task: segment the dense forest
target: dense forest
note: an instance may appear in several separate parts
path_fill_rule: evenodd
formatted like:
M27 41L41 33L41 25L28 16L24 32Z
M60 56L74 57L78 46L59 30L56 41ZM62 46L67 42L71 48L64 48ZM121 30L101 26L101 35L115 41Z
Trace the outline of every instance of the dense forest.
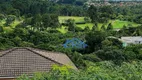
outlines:
M135 4L131 6L116 6L106 5L102 2L102 6L95 6L93 5L89 6L84 4L85 0L54 0L49 1L47 0L0 0L0 50L3 50L14 47L32 47L47 50L49 51L62 52L68 55L75 64L78 67L79 71L75 71L67 67L63 66L64 67L54 66L52 71L49 73L38 73L32 78L27 77L29 76L24 75L18 78L18 80L142 80L142 74L141 70L142 64L142 44L131 44L125 47L123 46L123 42L118 39L124 36L142 36L142 4L140 5ZM63 45L67 39L71 39L76 38L84 42L88 45L85 47L73 47L65 48ZM116 20L122 22L129 22L127 25L123 25L118 31L112 23ZM64 18L67 16L74 17L83 17L83 20L79 20L77 21L74 19L60 20L59 16ZM58 29L65 28L66 33L63 33ZM84 24L94 24L90 27ZM84 28L78 27L78 25L84 25ZM129 23L134 23L130 25ZM132 25L136 24L136 26ZM117 23L120 24L122 23Z

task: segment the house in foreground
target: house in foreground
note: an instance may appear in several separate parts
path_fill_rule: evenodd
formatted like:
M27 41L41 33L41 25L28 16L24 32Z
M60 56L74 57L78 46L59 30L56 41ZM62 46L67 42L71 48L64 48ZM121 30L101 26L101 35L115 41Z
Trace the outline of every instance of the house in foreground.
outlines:
M32 77L33 73L38 72L49 72L54 64L61 65L66 65L72 67L73 69L77 69L76 67L68 57L68 56L62 53L52 52L42 50L31 48L11 48L13 49L9 49L4 51L0 51L0 80L12 80L19 76L23 75L21 74L25 74Z
M123 46L126 46L130 44L142 44L142 37L140 36L134 36L130 37L121 37L121 41L123 42Z

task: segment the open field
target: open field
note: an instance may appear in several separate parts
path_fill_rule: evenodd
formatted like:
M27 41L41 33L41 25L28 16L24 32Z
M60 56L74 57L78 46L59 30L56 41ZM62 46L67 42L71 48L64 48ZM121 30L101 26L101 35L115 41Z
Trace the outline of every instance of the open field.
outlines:
M61 23L65 23L66 20L70 19L74 19L76 23L77 22L84 22L84 17L71 16L59 16L59 22Z
M112 23L114 29L124 28L123 27L124 25L128 26L129 25L135 27L139 25L140 24L137 24L133 22L126 21L116 20L110 20L109 23L106 24L105 25L106 28L110 22L111 24ZM70 19L74 19L76 23L77 22L85 22L84 19L84 17L70 16L59 16L59 21L60 23L64 23L66 20ZM0 26L3 26L5 32L8 32L13 30L13 28L16 28L14 27L20 23L22 22L17 20L15 20L12 24L11 22L10 26L5 26L4 23L5 25L5 20L3 20L0 22ZM84 29L85 27L89 27L91 30L94 24L92 23L87 23L85 24L77 24L76 26L81 28ZM68 26L62 26L61 28L57 28L57 30L58 30L62 33L66 33L68 31L66 27ZM103 24L102 23L98 23L98 24L99 30Z
M135 22L123 21L117 20L113 20L111 21L114 28L123 28L124 24L126 26L130 25L134 27L138 26L140 24L133 23Z
M109 23L112 23L113 28L116 29L123 28L124 24L126 26L131 26L135 27L139 25L139 24L132 22L127 21L115 20L110 20L109 22L105 24L105 27L107 27ZM59 16L59 21L60 23L64 23L66 20L70 19L74 19L76 23L77 22L84 22L84 17L70 16ZM85 24L78 24L75 26L82 28L83 29L88 26L91 30L94 24L92 23L87 23ZM65 26L62 27L57 29L61 32L64 33L68 32L67 31L65 28ZM103 24L102 23L98 23L98 24L99 30Z
M68 26L63 26L60 28L58 28L56 29L62 33L67 33L68 30L65 28Z

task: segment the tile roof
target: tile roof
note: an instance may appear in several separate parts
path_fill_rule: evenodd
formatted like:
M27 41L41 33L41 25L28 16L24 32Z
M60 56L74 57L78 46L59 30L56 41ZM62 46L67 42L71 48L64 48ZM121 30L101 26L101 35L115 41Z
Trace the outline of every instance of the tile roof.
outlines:
M35 72L49 72L54 64L65 65L70 66L74 69L78 69L76 67L68 57L66 54L55 52L46 51L38 49L30 48L11 48L13 49L9 49L4 51L0 51L0 77L15 77L19 76L23 74L28 74L26 75L33 76L31 75Z

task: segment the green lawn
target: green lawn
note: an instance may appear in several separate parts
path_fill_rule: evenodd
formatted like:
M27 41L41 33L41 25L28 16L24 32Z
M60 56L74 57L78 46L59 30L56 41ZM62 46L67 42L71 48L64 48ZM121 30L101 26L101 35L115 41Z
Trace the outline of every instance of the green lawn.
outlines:
M134 27L138 26L140 24L137 24L133 22L126 21L114 20L110 20L109 23L105 24L106 28L110 22L111 23L112 23L114 29L123 28L124 25L129 26L127 25L132 25ZM81 27L83 30L87 25L91 30L94 24L92 23L87 23L85 24L81 24L77 25L77 27ZM99 28L104 24L100 23L98 24Z
M68 30L65 28L68 26L63 26L60 28L58 28L56 29L62 33L67 33Z
M135 27L139 25L140 24L137 24L133 22L126 21L116 20L110 20L109 23L106 24L104 25L107 27L110 22L111 24L112 23L114 29L123 28L124 25L129 26L127 25L131 25ZM77 22L84 22L84 17L70 16L59 16L59 21L60 23L64 23L66 20L70 19L74 19L76 23ZM23 21L21 21L16 20L11 24L9 25L11 26L4 26L5 22L5 20L1 20L3 21L0 21L0 26L3 26L5 31L8 32L8 31L12 31L12 28L16 28L14 27ZM78 24L75 26L82 28L83 29L88 26L91 30L94 24L92 23L87 23L85 24ZM60 28L58 28L56 29L63 33L65 33L69 30L67 30L67 26L63 26ZM101 23L98 24L99 28L100 29L103 24Z
M85 27L89 27L91 30L94 24L92 23L87 23L85 24L79 24L75 26L82 28L83 30Z
M118 29L123 28L124 25L129 26L127 25L132 25L134 27L138 26L139 24L132 22L127 21L115 20L111 20L106 24L105 25L106 29L109 23L111 23L114 29ZM104 23L99 23L98 25L100 29L101 27L103 24Z
M84 22L84 17L71 16L59 16L59 21L60 23L64 23L66 20L70 19L74 19L76 23L77 22Z
M105 23L105 27L107 27L109 23L112 23L114 29L124 28L123 27L124 25L129 26L127 25L132 25L134 27L138 26L140 24L137 24L133 22L126 21L116 20L110 20L106 25ZM76 23L77 22L83 22L84 21L84 17L68 16L59 16L59 21L60 23L64 23L66 19L67 20L70 19L74 19ZM94 24L92 23L87 23L85 24L78 24L75 26L82 28L83 29L88 26L91 30ZM63 33L66 33L68 30L64 27L68 27L66 26L61 26L63 27L56 29ZM98 23L99 29L100 29L103 24L102 23Z
M124 25L129 26L127 25L132 25L134 27L138 26L140 24L133 23L135 22L123 21L117 20L113 20L111 21L114 28L123 28Z

